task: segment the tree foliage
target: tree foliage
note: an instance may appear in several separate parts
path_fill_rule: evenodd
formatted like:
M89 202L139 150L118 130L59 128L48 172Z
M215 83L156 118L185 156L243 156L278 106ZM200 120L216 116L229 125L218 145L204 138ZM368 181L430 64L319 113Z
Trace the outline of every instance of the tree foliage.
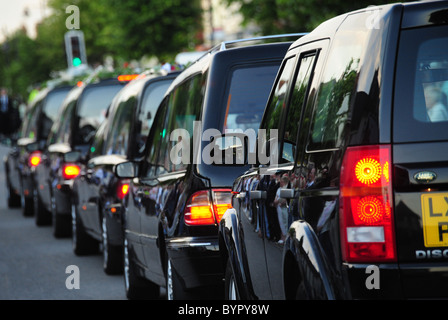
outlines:
M395 2L395 1L377 0L373 4L371 0L348 1L342 0L222 0L229 5L236 3L240 6L240 12L243 16L244 24L254 23L261 28L261 33L265 35L283 33L308 32L317 27L320 23L337 15L354 10L364 8L370 5L378 5Z
M197 42L196 36L200 31L202 23L202 12L200 0L84 0L48 0L48 6L52 9L52 13L37 26L37 39L32 39L27 36L25 30L20 30L9 36L0 47L0 86L7 86L13 93L25 96L31 84L44 81L49 78L52 71L63 70L67 68L64 39L64 35L68 30L66 26L66 21L70 14L66 12L66 8L71 5L79 7L80 29L84 34L88 63L92 65L103 64L105 56L112 56L118 61L128 61L132 59L139 59L145 56L154 56L162 60L171 60L178 52L188 49L193 49Z

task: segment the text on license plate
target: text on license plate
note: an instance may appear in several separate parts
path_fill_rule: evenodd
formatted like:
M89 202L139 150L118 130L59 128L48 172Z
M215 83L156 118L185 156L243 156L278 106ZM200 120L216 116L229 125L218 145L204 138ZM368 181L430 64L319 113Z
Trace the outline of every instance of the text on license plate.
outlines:
M423 226L425 246L428 247L441 247L448 246L448 193L433 193L429 194L425 194L421 195L422 211Z

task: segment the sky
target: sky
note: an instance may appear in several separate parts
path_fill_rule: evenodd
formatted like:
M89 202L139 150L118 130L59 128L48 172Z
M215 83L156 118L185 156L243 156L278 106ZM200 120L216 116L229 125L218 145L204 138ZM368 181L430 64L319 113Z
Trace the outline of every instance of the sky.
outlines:
M24 25L30 37L35 37L35 25L47 15L49 14L49 10L47 7L47 0L0 0L0 42L4 41L6 35L12 34L16 30ZM25 10L29 14L25 15Z

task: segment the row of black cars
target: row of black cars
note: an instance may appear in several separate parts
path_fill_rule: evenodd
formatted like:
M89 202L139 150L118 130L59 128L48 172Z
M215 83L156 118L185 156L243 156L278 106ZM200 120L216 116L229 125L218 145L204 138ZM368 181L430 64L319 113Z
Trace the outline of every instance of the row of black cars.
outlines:
M31 196L36 222L52 221L55 236L72 235L74 252L79 255L102 251L106 273L123 272L127 298L158 298L160 287L166 287L168 299L218 298L237 299L363 299L446 298L448 255L447 101L448 87L448 1L429 1L372 7L342 15L325 22L309 34L295 34L297 41L256 44L237 41L214 48L182 72L144 75L126 85L113 81L121 90L106 103L106 93L101 93L106 120L94 125L96 103L82 113L81 98L94 84L72 89L62 104L57 121L45 143L19 141L18 148L6 161L11 205L16 204L18 189L25 209L27 198ZM33 178L30 188L22 181L22 189L13 185L11 157L18 157L18 168ZM34 167L31 155L38 155L40 163ZM28 159L31 167L23 171Z

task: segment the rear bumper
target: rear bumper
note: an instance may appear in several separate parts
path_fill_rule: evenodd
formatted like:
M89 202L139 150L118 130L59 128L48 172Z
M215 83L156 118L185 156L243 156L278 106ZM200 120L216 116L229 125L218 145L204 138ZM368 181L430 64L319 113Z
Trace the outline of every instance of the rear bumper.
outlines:
M374 265L378 268L372 272L372 268L368 269L370 265L344 265L344 275L351 292L350 297L352 299L448 299L448 293L446 289L448 286L448 262L444 263L392 264ZM378 276L375 280L374 272ZM376 282L377 286L372 285Z
M172 267L176 270L176 272L182 279L186 289L190 289L200 287L216 285L221 283L223 278L223 268L219 252L218 237L184 237L182 238L175 238L171 239L166 242L167 250L172 263Z
M345 288L350 288L350 292L347 292L347 298L352 299L364 300L367 299L378 299L382 300L389 299L404 299L400 277L400 271L397 264L383 264L377 265L371 264L344 264L343 271L346 285Z

